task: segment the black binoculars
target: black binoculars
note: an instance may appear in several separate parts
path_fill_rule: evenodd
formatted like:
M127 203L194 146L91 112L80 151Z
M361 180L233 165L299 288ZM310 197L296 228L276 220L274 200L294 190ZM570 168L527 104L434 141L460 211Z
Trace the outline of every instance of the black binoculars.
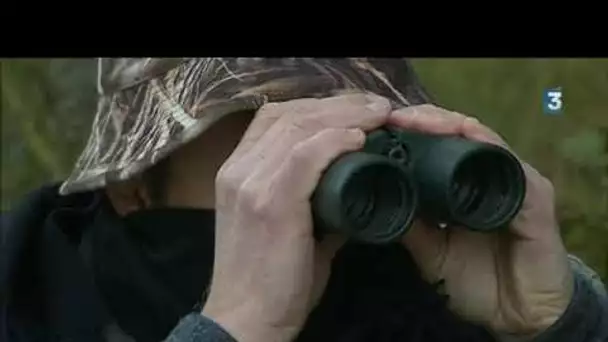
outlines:
M525 194L525 176L521 165L517 158L505 149L495 145L472 141L463 138L431 135L385 127L368 133L363 151L348 153L340 157L329 166L319 182L311 199L315 230L319 233L327 232L340 233L361 242L378 244L389 243L398 239L409 230L415 217L420 217L437 223L462 226L472 230L488 232L507 226L521 208Z

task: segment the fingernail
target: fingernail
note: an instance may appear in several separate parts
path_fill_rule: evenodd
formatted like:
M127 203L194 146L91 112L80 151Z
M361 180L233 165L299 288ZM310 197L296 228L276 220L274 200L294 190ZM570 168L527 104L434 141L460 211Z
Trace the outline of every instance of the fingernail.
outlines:
M472 124L478 124L479 122L479 120L477 118L473 117L466 117L468 118L464 119Z

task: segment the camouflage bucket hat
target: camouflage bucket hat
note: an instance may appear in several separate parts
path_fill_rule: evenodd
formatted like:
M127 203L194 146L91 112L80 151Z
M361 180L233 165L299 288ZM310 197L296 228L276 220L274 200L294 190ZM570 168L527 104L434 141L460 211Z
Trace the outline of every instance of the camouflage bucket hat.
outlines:
M353 91L371 92L389 98L396 107L428 103L429 99L418 83L410 63L404 59L346 58L333 59L304 58L103 58L99 60L98 89L100 97L89 140L72 173L61 187L60 194L66 194L100 188L109 183L128 179L150 167L179 147L193 139L227 114L257 109L267 102L277 102L306 97L326 97Z

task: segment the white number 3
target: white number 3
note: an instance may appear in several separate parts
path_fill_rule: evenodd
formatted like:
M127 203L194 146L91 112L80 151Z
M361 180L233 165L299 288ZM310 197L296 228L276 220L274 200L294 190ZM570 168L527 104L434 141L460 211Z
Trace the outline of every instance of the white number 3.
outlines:
M550 91L552 92L548 92L549 102L547 105L549 109L554 111L559 110L561 109L562 105L562 92L556 91Z

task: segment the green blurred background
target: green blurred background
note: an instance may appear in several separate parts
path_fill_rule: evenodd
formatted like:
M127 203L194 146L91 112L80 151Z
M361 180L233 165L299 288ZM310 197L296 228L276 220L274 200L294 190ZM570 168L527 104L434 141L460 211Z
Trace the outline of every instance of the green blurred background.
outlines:
M518 154L554 182L557 193L557 211L565 239L570 251L579 256L600 273L604 280L608 279L608 59L416 59L414 63L422 82L439 103L447 108L475 116L504 136ZM6 210L27 191L43 183L65 178L88 136L96 105L95 73L96 63L94 59L37 59L33 60L1 60L2 114L2 209ZM544 89L559 86L563 89L564 112L560 115L546 116L542 110L542 93Z

